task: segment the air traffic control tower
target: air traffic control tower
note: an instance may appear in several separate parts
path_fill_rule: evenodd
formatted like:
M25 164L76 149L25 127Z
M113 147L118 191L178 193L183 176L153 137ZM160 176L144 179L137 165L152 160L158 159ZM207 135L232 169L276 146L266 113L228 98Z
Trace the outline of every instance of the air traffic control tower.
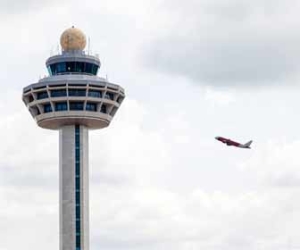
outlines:
M113 118L125 97L124 89L117 84L109 83L106 79L96 76L101 64L99 58L85 52L86 40L84 33L76 28L72 27L63 32L60 39L62 53L51 57L45 62L50 75L24 88L22 98L32 116L40 127L59 131L59 196L60 238L60 250L89 250L89 164L88 155L89 140L88 133L89 129L101 129L108 126Z

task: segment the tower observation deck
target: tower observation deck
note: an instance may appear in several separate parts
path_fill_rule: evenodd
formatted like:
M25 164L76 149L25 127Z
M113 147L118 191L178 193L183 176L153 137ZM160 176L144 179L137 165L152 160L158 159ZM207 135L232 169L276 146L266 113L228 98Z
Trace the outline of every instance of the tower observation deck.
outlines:
M88 196L89 182L88 155L88 130L105 128L109 125L125 97L124 89L118 85L107 81L107 79L96 76L101 65L99 58L85 53L86 39L84 33L73 26L62 33L60 41L63 53L51 57L45 62L50 76L41 79L36 83L31 84L24 88L22 99L32 116L40 127L59 131L59 182L60 250L89 250L89 200Z

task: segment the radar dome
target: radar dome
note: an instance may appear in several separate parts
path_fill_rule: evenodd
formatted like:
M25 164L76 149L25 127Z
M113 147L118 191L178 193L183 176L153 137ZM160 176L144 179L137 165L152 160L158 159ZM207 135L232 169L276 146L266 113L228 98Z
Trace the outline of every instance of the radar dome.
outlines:
M82 50L85 48L86 44L86 38L84 33L79 29L72 26L72 27L68 29L63 32L60 38L60 42L61 46L64 51L77 50Z

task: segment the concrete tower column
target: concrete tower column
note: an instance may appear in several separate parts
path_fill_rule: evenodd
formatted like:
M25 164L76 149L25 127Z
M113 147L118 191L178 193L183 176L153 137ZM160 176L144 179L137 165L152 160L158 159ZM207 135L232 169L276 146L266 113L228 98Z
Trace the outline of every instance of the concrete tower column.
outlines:
M88 130L85 126L77 125L73 125L69 126L64 126L60 129L59 136L59 186L60 184L59 190L60 196L59 200L60 212L60 250L89 250L89 244L89 179L88 152Z

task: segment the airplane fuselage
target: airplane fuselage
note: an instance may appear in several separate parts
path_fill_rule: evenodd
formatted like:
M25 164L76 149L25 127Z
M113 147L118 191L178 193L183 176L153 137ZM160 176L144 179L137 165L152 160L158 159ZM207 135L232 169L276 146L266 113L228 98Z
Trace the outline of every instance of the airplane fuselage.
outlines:
M250 145L252 141L249 142L245 144L243 144L233 141L233 140L218 136L214 138L219 141L220 141L228 146L233 146L241 148L250 148Z

